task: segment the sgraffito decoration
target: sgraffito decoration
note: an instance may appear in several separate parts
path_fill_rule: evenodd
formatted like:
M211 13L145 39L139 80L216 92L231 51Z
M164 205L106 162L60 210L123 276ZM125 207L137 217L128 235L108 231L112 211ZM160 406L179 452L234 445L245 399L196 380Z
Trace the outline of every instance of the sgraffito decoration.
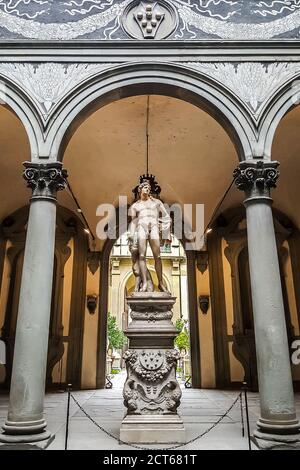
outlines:
M238 40L298 39L300 31L300 1L272 0L257 1L233 0L150 0L146 1L126 0L0 0L0 39L61 40L65 41L77 39L104 40L128 40L133 39L148 40L163 39L178 40L182 39L195 40L211 39Z

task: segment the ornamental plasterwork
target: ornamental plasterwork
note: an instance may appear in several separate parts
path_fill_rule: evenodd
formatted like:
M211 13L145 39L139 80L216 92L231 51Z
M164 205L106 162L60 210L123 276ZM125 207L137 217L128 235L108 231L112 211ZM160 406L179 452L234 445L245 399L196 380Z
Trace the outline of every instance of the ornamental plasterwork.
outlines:
M197 32L201 31L212 37L220 38L230 40L265 40L280 36L299 28L300 24L300 6L299 2L294 7L290 8L287 3L291 4L293 2L282 1L262 2L252 2L244 1L243 8L240 2L225 2L228 6L235 7L235 10L229 11L227 16L219 15L216 10L214 14L209 10L205 16L197 7L193 8L184 1L173 0L178 9L178 13L183 23L182 33L189 32L191 35L191 39L197 39ZM240 22L232 21L233 17L243 16L243 12L246 12L245 7L251 8L250 2L252 5L249 16L245 16L245 21ZM264 22L253 22L255 14L264 19ZM289 11L288 16L282 16L282 13ZM265 22L265 19L271 17L273 19ZM295 37L299 37L299 30L295 35ZM216 6L217 2L212 2ZM177 34L177 39L181 36ZM203 5L204 1L199 3Z
M126 29L127 19L126 15L132 15L132 8L141 4L158 4L163 6L164 0L150 0L146 1L130 0L0 0L0 38L7 39L70 40L76 39L117 40L129 39L137 36ZM282 39L299 38L300 24L300 1L278 0L169 0L165 4L170 6L174 13L173 17L175 29L169 28L169 39L175 40L186 39L264 40L275 38ZM165 36L159 36L159 28L163 28L166 21L160 19L157 40ZM153 30L147 35L142 34L142 39L151 38ZM135 20L130 16L129 22Z
M269 98L287 82L293 78L298 76L300 72L300 62L288 63L284 62L280 63L266 63L252 62L235 64L233 63L209 63L190 62L182 64L211 77L227 87L240 99L247 105L251 113L255 118L259 117L264 105L268 102ZM296 86L299 91L299 83L295 81Z
M59 2L55 1L53 6L47 0L40 6L42 11L38 17L36 12L34 18L27 14L27 18L23 17L19 9L22 4L23 0L21 0L13 15L11 10L7 8L3 10L0 9L0 27L7 29L10 33L14 33L21 37L40 40L70 40L79 38L97 31L102 31L101 39L111 39L113 33L117 31L121 25L121 17L125 8L132 0L124 0L120 2L116 2L109 0L107 2L93 1L88 2L84 0L79 1ZM65 7L65 17L72 19L72 21L48 23L40 21L49 9L54 8L56 3L60 3ZM90 14L94 9L102 12ZM77 14L79 19L75 22L74 19ZM43 3L36 0L31 0L36 3Z
M19 63L0 63L0 73L4 75L19 85L23 90L27 91L29 95L36 103L45 121L49 118L51 112L56 104L76 86L88 77L105 70L113 65L109 63L91 64L79 64L43 63L39 64Z
M239 100L243 101L254 118L258 120L266 103L284 84L295 78L295 94L299 88L299 83L296 79L300 73L300 62L264 63L258 62L238 63L225 63L187 62L179 64L202 73L212 78L233 92ZM45 122L47 122L56 105L78 85L90 77L117 65L116 63L82 63L78 64L74 63L63 64L50 62L37 64L23 63L0 63L0 73L13 81L34 100Z

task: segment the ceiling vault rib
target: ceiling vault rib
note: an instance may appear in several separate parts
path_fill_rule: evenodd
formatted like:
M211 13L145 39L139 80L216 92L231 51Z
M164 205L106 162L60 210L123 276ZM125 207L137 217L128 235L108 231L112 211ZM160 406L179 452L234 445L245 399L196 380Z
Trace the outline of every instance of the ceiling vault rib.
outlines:
M94 243L95 239L95 237L93 232L91 229L86 217L85 216L83 211L73 191L69 182L68 180L67 184L67 188L68 186L69 193L75 203L75 204L77 208L77 212L79 213L83 220L86 228L86 232L90 234Z
M210 219L205 229L205 232L206 234L211 227L212 223L213 223L216 216L223 203L231 189L234 183L234 179L233 179L230 184L227 188L225 192L219 202L216 206Z

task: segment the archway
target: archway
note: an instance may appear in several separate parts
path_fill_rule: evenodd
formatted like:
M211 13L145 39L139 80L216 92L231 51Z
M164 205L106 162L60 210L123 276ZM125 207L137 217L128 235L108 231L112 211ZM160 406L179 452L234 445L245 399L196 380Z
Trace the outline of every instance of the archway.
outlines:
M212 312L213 322L215 353L217 358L221 358L216 364L216 383L218 388L236 388L241 386L244 380L253 391L257 391L258 385L255 339L247 241L247 229L244 210L241 206L222 212L216 219L212 232L209 237L208 250L212 261L210 269L210 276L213 300ZM290 347L298 335L298 325L297 312L295 308L295 296L297 292L297 272L292 268L297 261L294 250L299 248L299 231L289 218L274 208L274 222L279 261L287 331ZM294 387L299 388L299 378L295 367L294 374ZM218 290L218 296L213 295Z
M8 107L6 102L6 105L0 105L0 138L1 148L0 171L0 197L1 201L0 214L0 221L6 219L20 207L25 206L28 202L28 192L24 183L22 176L23 167L22 163L26 160L30 160L31 151L29 139L23 124L12 109ZM6 259L6 252L10 247L4 233L4 227L1 227L0 232L0 332L4 326L7 307L10 277L11 267ZM0 383L4 384L6 377L6 365L0 364ZM6 362L10 360L8 354L6 354Z
M226 131L230 137L235 147L240 160L252 158L256 149L252 147L256 141L257 134L255 126L241 102L225 87L211 78L193 70L187 66L182 66L156 62L152 63L137 63L104 67L104 71L98 72L93 75L71 91L60 104L57 110L55 120L49 127L46 146L51 159L63 159L65 150L74 133L86 118L102 107L124 98L148 94L165 96L177 98L200 108L213 117Z
M74 384L74 388L81 388L81 372L84 311L87 255L87 242L81 222L74 213L62 207L58 207L56 238L50 323L47 366L46 385L47 389L62 389L69 383ZM3 322L1 330L1 340L6 344L6 364L1 373L1 386L6 389L10 387L19 299L28 216L29 207L26 206L9 215L0 223L3 266L0 274L2 279L1 300L1 306L3 310Z
M274 95L268 104L260 120L259 131L259 144L261 155L268 160L275 160L274 149L274 142L278 141L278 137L283 129L282 122L287 122L286 117L291 113L295 116L299 107L299 76L296 75L291 79L282 87Z
M109 343L109 336L113 342L118 335L115 331L126 330L131 320L130 313L130 309L127 302L127 297L133 293L135 288L135 279L132 270L132 264L131 255L128 246L128 233L124 233L116 241L111 250L109 261L108 275L109 279L107 314L109 318L109 324L112 331L108 332L107 346ZM169 247L161 247L161 253L163 268L163 276L165 285L170 293L177 300L174 306L173 313L173 323L183 330L181 337L185 334L185 338L189 343L190 335L190 311L188 303L188 292L187 259L184 247L176 237L172 236L172 241ZM126 342L113 350L109 351L106 367L106 375L119 372L125 365L122 359L122 354L127 348ZM181 379L184 383L188 378L190 384L194 382L191 379L191 369L190 359L194 359L190 354L190 346L188 345L181 349L184 343L179 343L181 355L181 363L179 369ZM148 245L147 254L147 263L156 291L158 283L151 251ZM199 379L199 374L195 367L196 373L196 384ZM195 358L196 364L198 358Z
M32 159L36 160L42 157L49 157L45 155L42 147L44 140L40 116L31 100L25 92L17 85L10 80L7 79L7 77L0 74L1 83L0 90L0 103L1 113L6 109L12 111L22 124L25 130L30 150L28 161Z
M300 313L299 264L300 244L299 231L300 227L299 192L299 183L296 175L300 170L299 153L300 149L298 136L300 123L300 107L297 100L298 95L294 96L295 91L292 87L284 96L290 100L286 99L285 115L278 115L276 131L272 143L272 159L279 161L280 165L280 176L277 187L273 194L274 203L274 207L287 215L290 220L287 229L291 231L288 241L288 250L289 254L286 264L289 275L285 280L289 280L288 287L291 320L290 322L294 339L299 340L300 336ZM300 370L298 365L292 363L291 366L294 379L299 390ZM291 358L294 351L290 343L290 350Z
M132 201L132 189L136 186L139 176L146 171L146 140L145 131L148 95L142 95L116 101L99 109L89 116L76 131L69 143L64 156L64 165L69 171L69 182L88 223L91 234L90 241L90 252L100 253L101 272L100 277L99 311L93 316L93 327L90 326L94 340L89 342L89 369L96 367L95 387L102 388L105 384L107 306L109 256L113 245L120 234L105 243L96 237L96 229L99 219L96 214L97 207L102 203L109 203L118 208L120 194L127 197L128 204ZM149 144L149 171L155 174L162 188L162 200L170 204L177 202L182 208L186 203L194 206L199 203L205 203L205 216L204 227L209 224L215 208L232 180L232 173L238 161L237 155L229 136L215 120L197 107L180 100L160 95L150 95ZM193 377L193 386L200 387L202 383L213 388L213 382L201 379L202 362L205 370L209 369L206 356L200 359L199 319L198 288L196 278L196 262L197 254L194 250L186 252L189 284L189 303L191 323L191 337ZM209 316L202 318L203 335L207 337L212 335L205 330L211 328ZM59 197L63 205L68 205L67 196L60 192ZM213 356L213 345L209 343L209 356ZM91 359L96 348L97 365ZM99 333L96 338L95 327Z

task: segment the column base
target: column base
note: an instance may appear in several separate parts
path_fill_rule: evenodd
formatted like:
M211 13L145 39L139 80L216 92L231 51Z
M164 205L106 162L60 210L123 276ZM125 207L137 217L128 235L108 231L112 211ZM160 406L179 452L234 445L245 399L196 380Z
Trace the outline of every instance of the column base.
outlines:
M300 450L300 434L287 435L283 434L271 434L258 431L254 431L253 436L253 440L254 442L260 450Z
M44 433L28 435L16 435L0 434L0 450L45 450L53 441L55 439L55 435L50 433L49 431L45 431Z
M4 432L0 436L0 443L4 443L10 445L29 444L29 445L33 444L39 448L44 449L53 441L54 437L49 431L45 429L47 425L46 421L43 419L39 419L41 420L34 421L16 422L7 420L3 427Z
M182 419L177 415L127 415L122 422L120 430L120 440L125 443L146 444L180 444L186 442L186 434Z
M257 425L258 429L254 431L253 436L254 441L259 448L263 450L282 449L300 449L300 423L294 415L284 420L273 420L262 418L258 419Z

